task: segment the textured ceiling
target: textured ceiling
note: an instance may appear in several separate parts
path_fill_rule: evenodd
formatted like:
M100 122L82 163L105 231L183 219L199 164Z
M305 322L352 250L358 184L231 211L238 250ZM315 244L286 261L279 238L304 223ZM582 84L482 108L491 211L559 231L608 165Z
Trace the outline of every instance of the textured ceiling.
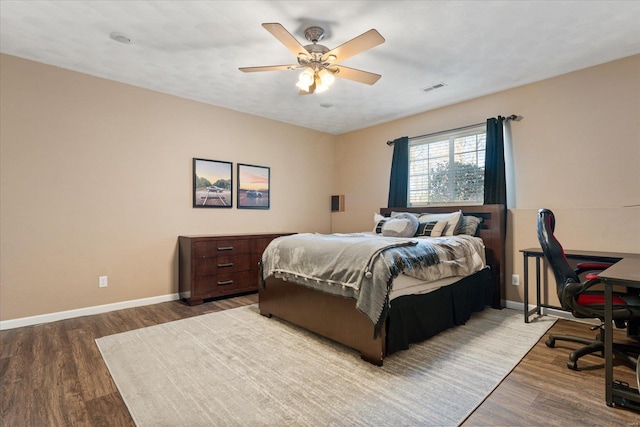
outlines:
M621 58L640 53L640 1L247 1L22 1L0 0L0 52L125 83L334 134L344 133ZM383 75L373 87L339 78L327 92L300 97L295 86L298 71L282 71L245 74L238 67L291 64L296 61L292 54L260 25L264 22L279 22L305 45L304 28L319 24L328 32L322 43L331 49L374 27L385 37L386 43L344 61L343 65ZM133 39L128 46L109 39L110 32L123 32ZM425 93L422 88L443 82L446 87Z

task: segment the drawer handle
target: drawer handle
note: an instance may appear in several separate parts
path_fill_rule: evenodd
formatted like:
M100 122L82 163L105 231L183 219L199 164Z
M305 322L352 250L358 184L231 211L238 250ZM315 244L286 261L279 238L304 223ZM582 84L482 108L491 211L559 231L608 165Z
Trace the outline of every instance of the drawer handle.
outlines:
M234 247L233 246L229 246L227 247L217 247L218 251L230 251L234 249Z
M232 261L231 263L219 264L218 263L218 268L231 267L233 267L234 263Z
M217 284L221 286L225 285L229 285L233 284L233 280L229 280L227 281L218 281L218 283Z

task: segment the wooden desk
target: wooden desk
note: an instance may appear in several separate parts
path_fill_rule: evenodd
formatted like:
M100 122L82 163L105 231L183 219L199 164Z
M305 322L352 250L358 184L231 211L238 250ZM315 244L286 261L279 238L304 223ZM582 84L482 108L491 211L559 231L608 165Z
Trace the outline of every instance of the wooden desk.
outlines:
M619 383L614 382L613 375L613 360L612 339L613 335L612 316L612 285L619 285L636 288L640 288L640 258L624 258L598 275L604 284L605 300L605 389L606 405L611 406L617 405L640 408L640 396L637 389L623 386ZM631 404L627 403L631 400Z
M541 248L527 248L519 251L523 253L524 261L524 319L525 323L529 323L529 319L532 314L536 314L541 315L541 307L560 310L564 310L560 307L546 304L541 301L541 285L540 281L541 269L541 259L545 258ZM565 254L568 259L584 261L602 262L615 263L624 258L640 258L640 254L611 252L574 250L565 250ZM533 309L529 310L529 299L528 294L529 280L529 257L534 257L536 261L536 305Z

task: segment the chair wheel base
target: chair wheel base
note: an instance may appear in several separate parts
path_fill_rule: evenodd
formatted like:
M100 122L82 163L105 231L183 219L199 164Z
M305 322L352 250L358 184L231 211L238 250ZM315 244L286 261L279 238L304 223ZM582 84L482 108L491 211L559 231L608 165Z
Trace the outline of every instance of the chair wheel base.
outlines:
M573 361L569 360L567 363L567 367L570 369L577 371L578 371L577 362L578 361Z
M551 339L551 338L547 340L546 339L545 343L548 347L553 348L554 348L555 344L555 339Z

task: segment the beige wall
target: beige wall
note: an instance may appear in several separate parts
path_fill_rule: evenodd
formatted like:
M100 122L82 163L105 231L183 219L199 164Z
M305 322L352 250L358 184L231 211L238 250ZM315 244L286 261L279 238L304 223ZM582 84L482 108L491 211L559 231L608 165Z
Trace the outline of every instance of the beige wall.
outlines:
M345 212L332 214L333 232L369 229L372 225L372 213L382 206L386 206L392 150L384 142L403 136L415 136L481 122L492 116L516 114L524 117L523 121L511 123L515 180L515 199L509 203L507 253L507 283L513 273L523 275L523 262L519 249L538 246L536 234L536 212L541 207L551 208L557 216L556 234L566 248L640 253L640 129L640 55L631 57L377 126L339 136L338 149L339 166L336 192L345 195ZM506 288L506 300L522 301L522 288L508 284ZM546 291L554 298L555 283Z
M507 275L524 273L519 249L536 246L535 219L540 206L553 209L558 219L557 234L567 248L629 252L640 252L640 207L623 207L640 204L640 59L639 55L344 135L333 136L2 55L1 60L0 149L0 319L4 320L169 294L177 291L176 239L181 234L287 231L341 232L371 229L373 212L386 205L392 149L385 142L403 135L414 136L484 121L489 116L520 114L524 119L511 125L515 174L515 200L510 200L507 251ZM192 209L190 192L192 156L271 166L273 197L270 211ZM345 212L328 214L329 195L345 193ZM522 301L522 287L507 285L506 300ZM100 274L109 276L109 288L99 289L96 284Z
M0 114L0 197L0 319L6 320L175 293L177 289L177 235L282 231L329 232L331 226L330 203L336 167L335 136L297 127L4 55L0 59L1 95ZM229 161L238 162L271 167L271 210L193 209L191 195L193 157ZM108 288L97 288L100 275L108 275Z

